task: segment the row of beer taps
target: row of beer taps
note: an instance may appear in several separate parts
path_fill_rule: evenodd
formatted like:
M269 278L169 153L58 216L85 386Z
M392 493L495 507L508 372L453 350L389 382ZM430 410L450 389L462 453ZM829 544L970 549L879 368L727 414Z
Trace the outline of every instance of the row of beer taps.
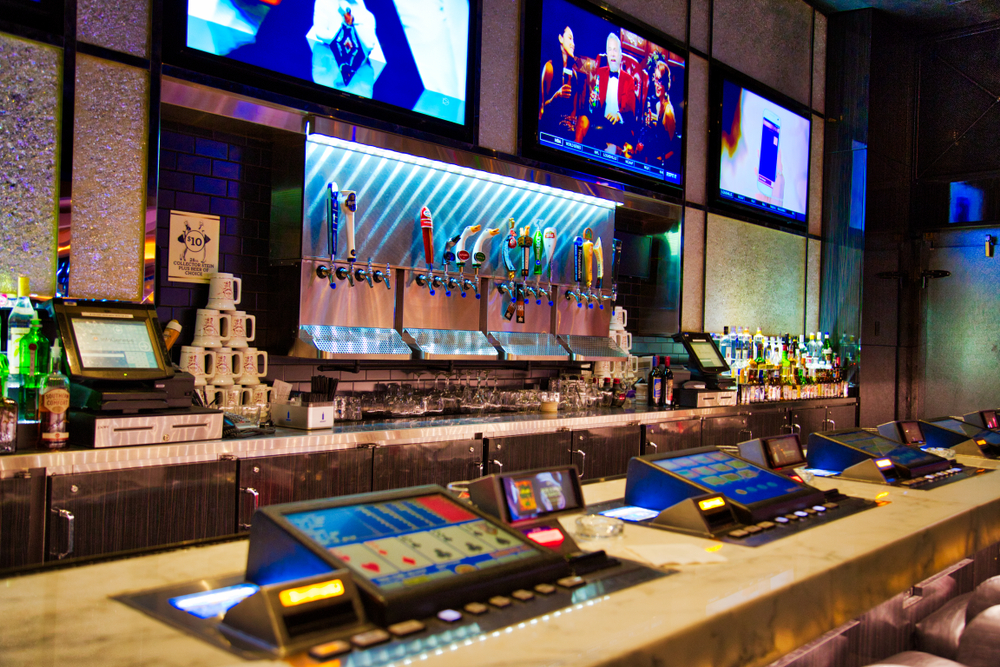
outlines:
M499 293L511 300L504 316L510 319L515 315L523 322L523 307L532 299L540 306L545 300L552 307L558 288L552 281L552 263L558 239L557 230L552 227L543 228L539 219L532 234L531 224L518 228L513 217L509 218L500 256L508 279L494 284ZM435 272L434 226L432 213L427 206L421 206L417 220L422 236L427 271L417 271L414 281L419 287L427 287L431 296L443 288L446 297L458 292L464 299L471 292L480 300L480 267L489 260L491 240L503 232L503 225L483 231L482 224L467 225L461 233L447 240L442 257L442 272ZM357 196L355 191L338 191L335 182L327 185L327 213L331 266L318 266L316 274L335 289L338 281L347 280L352 288L357 283L367 282L370 288L379 283L391 290L391 265L387 262L384 270L373 267L373 259L368 257L367 268L356 267L355 222ZM612 251L612 282L610 295L603 292L604 266L602 240L588 227L572 243L575 287L565 290L565 300L575 300L579 308L586 303L590 309L616 300L616 281L621 242L616 239ZM345 227L347 266L336 266L340 223ZM517 248L521 250L520 272L521 280L517 281ZM470 262L474 273L471 279L465 274L465 265ZM480 232L471 249L467 249L469 238ZM547 287L540 284L547 273ZM451 264L457 268L452 275Z

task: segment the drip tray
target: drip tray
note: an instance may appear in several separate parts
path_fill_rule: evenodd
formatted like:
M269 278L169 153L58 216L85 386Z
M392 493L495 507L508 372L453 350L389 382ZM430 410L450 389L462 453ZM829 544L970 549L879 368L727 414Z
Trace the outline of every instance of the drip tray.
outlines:
M496 360L499 353L482 331L422 329L406 328L404 333L410 346L415 348L414 359L458 360Z
M569 353L559 342L555 335L548 333L499 332L489 332L490 339L500 350L502 359L512 361L524 360L547 361L569 361Z
M412 351L395 329L367 327L345 327L329 325L301 325L299 329L298 335L290 353L292 357L327 359L358 359L407 360L412 359Z
M573 361L620 361L627 358L628 354L617 345L610 337L599 336L564 335L560 338L569 350Z

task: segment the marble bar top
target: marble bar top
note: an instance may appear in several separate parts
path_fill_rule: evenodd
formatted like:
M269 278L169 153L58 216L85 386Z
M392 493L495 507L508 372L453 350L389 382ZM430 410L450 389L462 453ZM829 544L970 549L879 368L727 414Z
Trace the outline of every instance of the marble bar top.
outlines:
M558 412L550 415L539 413L518 413L478 416L434 417L339 423L330 428L311 431L278 428L274 435L247 438L95 449L74 448L54 452L30 451L0 457L0 478L8 478L32 468L46 468L48 474L67 474L219 460L219 456L250 457L338 450L367 445L379 446L521 435L577 429L620 426L735 414L745 414L752 409L765 409L773 404L758 404L753 406L744 406L692 409L607 408ZM774 404L784 407L850 405L857 399L830 398Z
M722 563L672 566L678 573L537 619L414 658L411 663L433 667L531 667L607 665L637 667L757 667L770 662L1000 539L1000 473L990 473L927 491L819 478L815 485L881 501L883 505L753 548L629 525L621 538L582 545L606 549L609 553L630 556L628 549L648 545L682 545L727 559ZM224 666L246 663L108 598L112 595L238 572L246 565L247 541L237 541L0 580L0 664L45 667L68 664L113 667L121 665ZM622 496L624 479L583 486L589 504ZM572 531L576 517L568 516L562 523Z

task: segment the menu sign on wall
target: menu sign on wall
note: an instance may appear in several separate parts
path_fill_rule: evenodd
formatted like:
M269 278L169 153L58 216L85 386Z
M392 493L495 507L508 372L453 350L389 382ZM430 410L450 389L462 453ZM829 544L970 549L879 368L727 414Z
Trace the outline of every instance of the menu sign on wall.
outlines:
M219 271L219 248L220 220L219 216L199 214L180 211L171 211L168 272L168 280L177 282L209 283L209 275Z

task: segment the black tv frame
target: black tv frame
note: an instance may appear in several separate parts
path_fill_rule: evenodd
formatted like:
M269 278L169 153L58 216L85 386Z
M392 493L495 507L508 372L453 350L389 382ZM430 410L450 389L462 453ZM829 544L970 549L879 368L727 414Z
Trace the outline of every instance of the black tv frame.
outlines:
M685 70L681 125L680 184L673 184L542 145L538 141L538 127L537 110L539 106L538 74L536 64L540 64L544 37L541 33L542 0L526 0L523 5L521 25L521 49L519 81L517 150L518 156L575 177L598 181L609 180L644 194L664 195L666 200L681 203L686 180L686 144L688 112L686 101L688 97L690 53L684 43L641 21L610 6L594 4L585 0L563 0L603 19L610 21L658 45L685 57Z
M706 177L706 192L709 211L737 219L760 223L803 234L808 232L811 177L812 145L812 112L807 105L801 103L720 62L713 60L710 65L709 82L709 129ZM766 99L807 120L810 127L809 149L806 164L806 206L804 220L800 221L750 205L743 205L720 196L720 182L723 88L726 80Z
M349 123L369 126L381 130L436 140L447 139L466 147L471 146L478 136L479 68L480 64L482 0L469 0L469 33L466 90L465 119L461 125L379 101L365 98L225 57L215 55L187 46L186 40L187 0L163 0L163 52L164 74L296 108L307 112L335 117Z

